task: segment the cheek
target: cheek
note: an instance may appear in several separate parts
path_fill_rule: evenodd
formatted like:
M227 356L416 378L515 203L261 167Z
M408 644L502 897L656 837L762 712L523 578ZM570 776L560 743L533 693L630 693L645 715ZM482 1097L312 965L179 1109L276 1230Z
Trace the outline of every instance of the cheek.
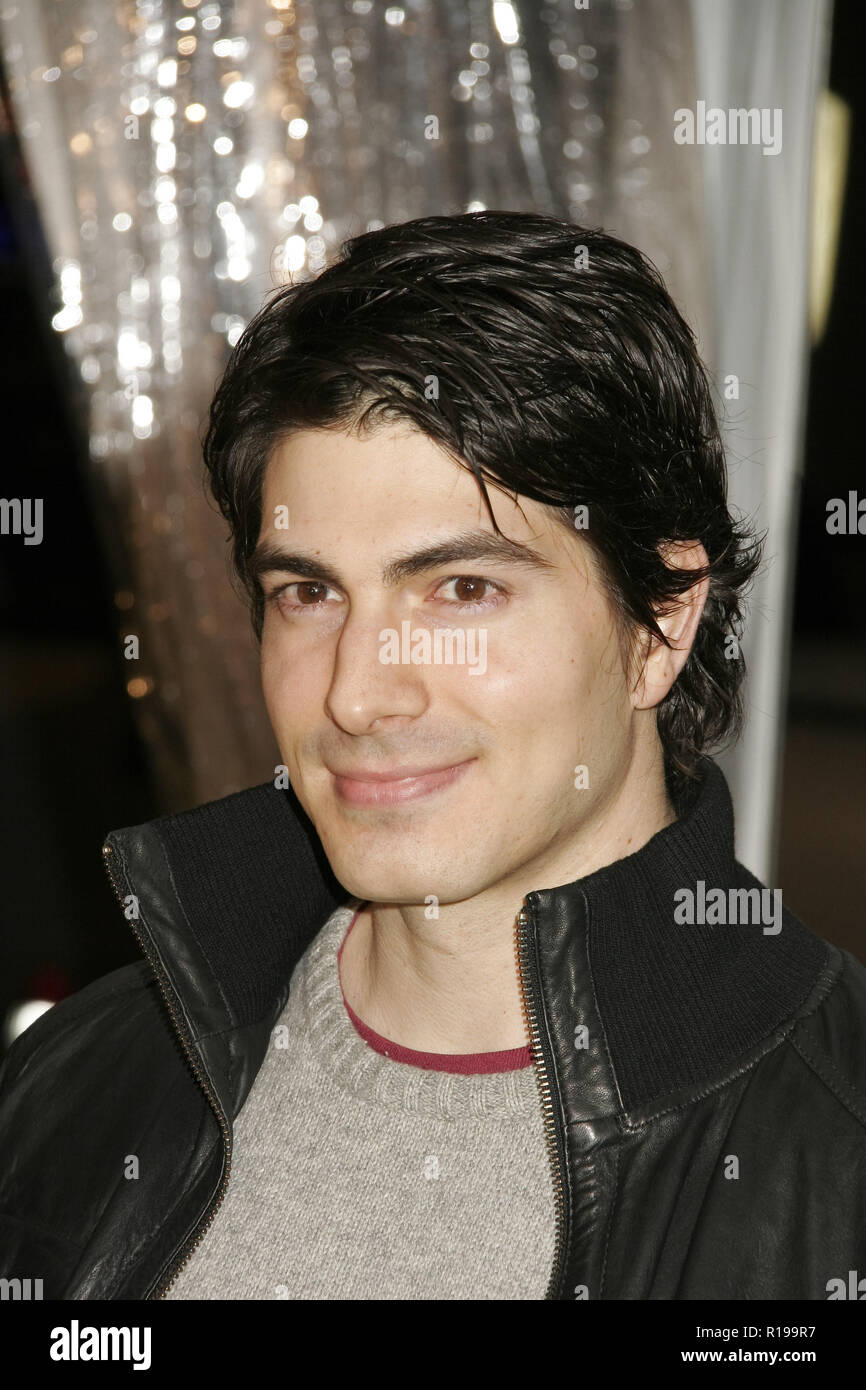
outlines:
M275 729L286 723L297 708L301 684L297 679L297 664L289 661L284 645L274 640L266 628L262 638L260 666L263 695L270 719Z
M585 660L563 645L557 652L555 644L534 642L528 636L524 642L509 643L507 653L493 654L486 676L468 679L469 700L478 715L495 730L497 745L504 750L522 750L520 761L530 760L542 778L563 759L567 762L571 756L578 730L596 722L592 716L592 702L595 697L593 675ZM474 701L472 688L477 683L478 691Z
M500 653L493 652L489 664L488 687L492 696L523 710L543 711L555 721L561 713L573 713L597 692L602 675L593 645L577 646L573 631L553 629L546 631L542 623L521 638L509 641L508 648Z
M603 623L587 617L578 630L570 615L562 614L558 622L539 625L520 647L517 660L512 650L508 666L494 695L502 704L503 721L521 729L521 740L533 744L541 765L555 767L558 761L585 760L590 749L596 749L612 735L621 718L623 691L622 679L615 662L616 653Z

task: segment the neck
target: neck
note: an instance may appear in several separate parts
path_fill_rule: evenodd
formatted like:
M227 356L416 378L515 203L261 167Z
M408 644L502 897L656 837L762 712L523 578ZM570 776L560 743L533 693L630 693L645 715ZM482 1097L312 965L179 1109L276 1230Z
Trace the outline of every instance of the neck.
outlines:
M641 849L653 835L677 819L666 792L660 748L649 764L632 763L626 776L596 807L590 820L563 842L554 840L544 851L483 892L463 901L438 905L438 917L431 921L424 904L366 903L345 942L340 963L341 983L347 1002L364 1023L388 1039L414 1050L447 1053L493 1052L523 1047L529 1042L521 1003L514 937L515 920L528 891L570 883Z

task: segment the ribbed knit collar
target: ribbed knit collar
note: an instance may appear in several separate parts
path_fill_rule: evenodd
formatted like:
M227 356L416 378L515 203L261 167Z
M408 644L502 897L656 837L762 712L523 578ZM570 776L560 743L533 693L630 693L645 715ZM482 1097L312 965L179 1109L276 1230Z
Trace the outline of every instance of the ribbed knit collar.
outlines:
M555 953L557 934L566 922L585 947L583 960L569 962L569 969L587 970L621 1102L627 1110L715 1077L723 1067L761 1042L803 1002L815 983L826 957L826 945L784 907L781 931L767 935L755 920L679 923L674 914L684 888L699 896L719 888L729 901L731 889L761 890L761 882L735 859L733 806L725 777L717 763L705 757L688 801L679 800L678 819L655 834L640 850L565 886L531 892L526 899L538 918L542 952ZM568 1010L567 970L563 971L563 990L550 995L554 1009Z
M373 1106L450 1119L469 1117L504 1120L537 1117L539 1103L538 1082L532 1066L501 1073L463 1074L429 1070L394 1060L372 1049L355 1028L345 1008L338 973L337 954L360 901L355 899L333 913L302 956L291 979L291 996L287 1009L301 1009L305 1034L320 1067L343 1090Z

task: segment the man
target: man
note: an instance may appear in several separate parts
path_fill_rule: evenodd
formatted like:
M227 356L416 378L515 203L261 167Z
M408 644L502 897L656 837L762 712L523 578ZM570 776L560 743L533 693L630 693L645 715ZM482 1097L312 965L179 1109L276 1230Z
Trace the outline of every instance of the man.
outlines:
M649 263L619 240L538 216L491 212L417 220L357 237L319 278L278 292L245 330L212 404L204 455L261 643L263 690L283 762L262 786L107 837L105 863L146 959L95 982L39 1019L10 1049L0 1085L0 1263L6 1276L41 1277L50 1298L826 1299L866 1261L866 968L807 929L735 859L730 793L709 750L738 729L743 671L739 642L743 592L758 563L758 544L728 514L723 454L707 382L691 334Z

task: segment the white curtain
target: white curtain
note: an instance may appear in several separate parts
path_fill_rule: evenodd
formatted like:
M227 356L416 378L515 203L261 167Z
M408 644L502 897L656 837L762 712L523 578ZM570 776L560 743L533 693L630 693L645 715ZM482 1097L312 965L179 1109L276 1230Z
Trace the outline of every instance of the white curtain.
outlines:
M732 503L768 530L765 567L752 593L744 650L748 672L746 729L738 744L721 758L734 794L738 856L761 878L771 883L774 875L789 658L791 613L808 368L808 326L812 156L817 96L827 81L831 16L830 0L692 0L697 88L707 108L781 110L781 152L765 156L759 146L704 144L702 155L714 330L705 347L723 396L723 423L730 471ZM739 399L724 399L724 380L731 375L739 379Z

